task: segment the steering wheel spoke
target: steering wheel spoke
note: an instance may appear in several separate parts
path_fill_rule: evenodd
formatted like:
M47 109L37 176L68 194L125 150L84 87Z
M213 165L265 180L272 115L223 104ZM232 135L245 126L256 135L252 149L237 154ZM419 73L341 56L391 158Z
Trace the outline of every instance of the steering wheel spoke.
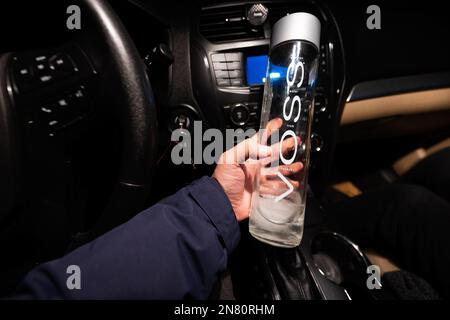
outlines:
M70 44L55 48L46 50L22 52L12 54L10 60L10 91L17 106L19 117L26 127L36 129L50 135L67 128L85 118L93 112L90 102L90 92L95 84L96 71L81 49L76 44Z
M129 34L107 0L81 0L79 4L83 13L83 29L66 34L66 44L46 49L0 54L0 193L5 199L0 205L0 223L7 217L13 218L16 213L47 216L52 210L67 211L81 221L93 207L102 207L93 226L72 226L77 231L90 227L89 236L95 237L125 221L145 207L148 198L157 151L157 125L156 108L151 85L146 74L143 62ZM98 198L87 193L102 185L111 194ZM103 157L109 150L112 158ZM72 248L83 242L75 241ZM102 174L91 176L91 171Z

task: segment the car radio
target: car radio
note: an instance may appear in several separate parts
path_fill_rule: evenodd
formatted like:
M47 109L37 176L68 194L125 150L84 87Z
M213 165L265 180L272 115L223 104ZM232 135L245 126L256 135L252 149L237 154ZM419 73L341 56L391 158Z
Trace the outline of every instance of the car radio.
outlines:
M203 6L199 13L199 22L191 38L191 63L193 92L202 112L202 116L211 128L230 129L259 130L260 115L266 78L284 78L286 70L271 70L270 74L266 76L271 30L274 23L287 14L298 12L308 12L319 18L323 27L319 51L318 71L312 128L311 145L312 152L310 167L311 184L315 191L322 190L330 163L329 160L333 149L335 138L334 126L339 116L343 97L345 63L340 33L333 16L327 7L315 1L297 1L283 0L263 2L264 9L256 3L214 4ZM253 8L259 7L260 12L255 14L263 20L260 21L252 16Z
M243 52L215 53L211 55L214 71L217 87L243 87L260 86L264 84L266 75L266 70L268 61L268 57L265 49L264 53L256 54L247 54ZM282 77L283 69L278 72L272 72L270 76L273 77Z
M249 92L262 92L266 77L266 72L268 61L268 48L264 47L257 47L255 48L240 48L242 51L224 52L213 52L210 56L212 63L216 86L219 91L225 91L232 94L235 93L240 94L244 91ZM226 128L241 128L245 129L258 127L260 114L261 102L247 101L242 101L222 105L226 119ZM324 45L321 45L321 51L319 63L319 84L317 87L317 93L315 101L315 123L318 123L327 110L327 100L324 93L327 91L325 80L328 76L328 68L326 49ZM268 77L275 78L280 78L285 77L286 69L281 67L278 69L272 70ZM318 143L314 142L313 150L320 151L322 142ZM320 137L316 133L315 137Z
M238 87L243 86L244 82L244 72L243 53L239 52L234 52L232 53L218 53L212 54L211 59L213 61L213 65L216 81L217 86L222 87L231 87L229 86Z

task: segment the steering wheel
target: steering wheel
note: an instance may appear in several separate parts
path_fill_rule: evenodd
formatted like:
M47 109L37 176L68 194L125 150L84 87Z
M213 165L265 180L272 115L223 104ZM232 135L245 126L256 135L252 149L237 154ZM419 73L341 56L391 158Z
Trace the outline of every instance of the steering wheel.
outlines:
M20 202L23 185L23 144L25 137L32 136L35 140L40 139L47 141L47 145L51 145L53 140L73 139L77 132L76 128L100 112L114 112L119 124L121 135L121 160L119 173L113 193L95 228L97 235L126 220L141 209L148 196L156 155L156 139L157 129L156 110L152 89L139 54L132 40L110 5L104 0L83 0L77 4L82 12L82 29L76 32L76 37L68 42L51 48L19 52L12 52L0 55L0 193L2 197L0 204L0 221L11 215ZM109 109L101 108L107 105Z

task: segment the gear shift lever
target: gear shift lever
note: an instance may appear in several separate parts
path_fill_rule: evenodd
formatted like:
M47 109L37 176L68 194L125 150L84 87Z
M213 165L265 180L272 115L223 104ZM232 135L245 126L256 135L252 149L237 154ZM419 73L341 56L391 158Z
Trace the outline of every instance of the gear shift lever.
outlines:
M319 296L314 281L311 277L304 258L298 248L278 248L264 245L264 249L270 271L274 279L278 293L281 299L286 300L310 300L319 298Z

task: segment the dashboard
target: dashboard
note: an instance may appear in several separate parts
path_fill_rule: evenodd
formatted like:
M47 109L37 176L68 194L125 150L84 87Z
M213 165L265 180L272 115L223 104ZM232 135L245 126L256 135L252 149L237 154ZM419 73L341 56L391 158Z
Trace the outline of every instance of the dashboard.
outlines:
M205 121L211 126L222 129L259 129L259 124L271 30L274 23L287 14L302 11L312 13L320 19L322 24L318 81L314 106L315 113L312 131L312 151L310 183L314 189L319 190L324 183L329 165L328 161L333 149L333 130L341 111L345 64L339 30L331 13L326 6L307 1L265 1L260 2L243 2L208 5L201 6L192 20L190 39L190 56L193 92L200 108ZM258 25L251 25L252 10L261 5L267 16L266 22ZM269 75L273 77L279 77L283 70Z
M315 112L312 130L312 148L309 184L317 195L323 190L332 162L332 157L336 143L341 137L352 140L365 137L348 126L342 127L341 117L348 98L354 100L375 98L409 91L441 88L449 85L450 55L449 43L442 40L442 34L449 31L449 21L439 3L429 5L409 3L400 0L395 2L379 1L379 5L382 9L382 29L370 31L366 26L368 2L362 1L358 3L304 0L238 1L197 1L186 3L159 2L140 0L130 0L135 10L152 18L133 19L133 15L123 14L122 18L144 56L155 45L162 41L170 48L173 60L165 70L151 70L150 75L161 112L168 120L160 120L161 126L169 136L170 131L180 126L192 125L195 120L203 120L203 127L216 128L221 130L258 128L263 92L263 83L272 25L281 17L292 12L305 11L313 14L320 19L322 26L319 75L314 106ZM251 13L255 6L263 6L267 18L263 24L251 24ZM358 122L356 129L362 130Z
M380 111L378 100L363 104L368 99L424 90L442 89L450 86L450 43L446 39L450 26L445 4L436 2L424 4L402 1L377 1L382 13L382 29L369 31L366 26L368 1L353 2L349 0L337 2L325 0L205 1L201 0L191 1L110 0L133 39L142 57L152 56L152 50L163 45L170 50L169 57L162 53L148 71L158 106L158 113L162 150L170 143L170 131L180 125L180 119L191 125L196 120L202 120L204 127L217 128L221 130L258 128L263 90L264 65L268 51L272 25L281 17L292 12L303 11L312 13L320 19L323 27L320 51L320 66L313 127L310 183L317 194L323 187L331 164L335 142L379 137L406 129L405 125L394 121L398 114L411 110L410 102L399 105L391 101ZM68 37L63 29L57 29L52 21L42 21L30 10L24 13L27 20L37 27L24 29L17 23L4 19L0 22L2 26L3 52L38 47L50 46ZM251 24L249 14L255 5L264 6L267 18L263 24ZM432 123L441 123L441 128L447 127L448 100L444 94L438 102L445 113ZM425 110L420 102L415 123L422 124L420 113L429 109L436 110L435 105ZM411 100L417 104L419 100L413 95ZM13 29L21 36L6 31ZM366 126L368 118L374 125ZM387 124L386 116L393 121Z

